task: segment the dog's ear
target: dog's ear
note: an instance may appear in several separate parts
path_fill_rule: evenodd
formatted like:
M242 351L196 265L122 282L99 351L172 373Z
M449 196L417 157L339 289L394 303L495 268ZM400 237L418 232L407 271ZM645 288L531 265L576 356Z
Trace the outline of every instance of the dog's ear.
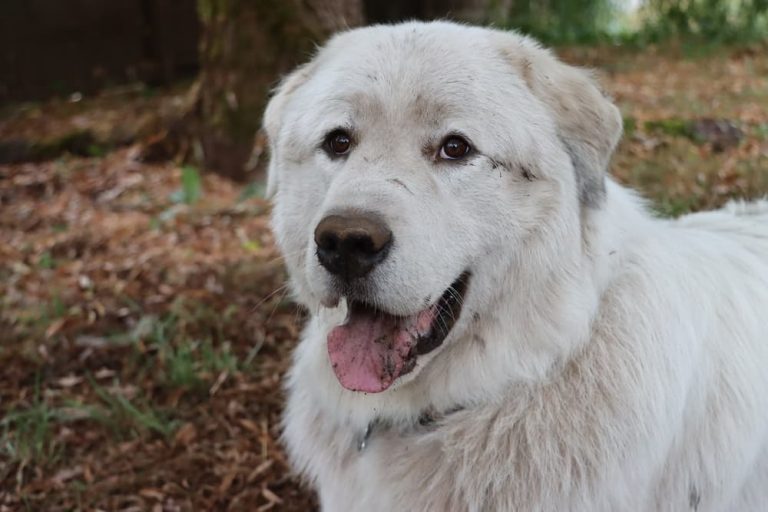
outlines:
M283 119L284 109L293 92L308 80L311 75L312 64L311 62L298 68L285 77L278 86L266 107L263 119L263 124L269 144L270 159L267 171L266 197L273 197L278 187L277 179L276 164L277 141Z
M531 39L508 33L503 35L502 54L512 64L531 90L552 112L555 118L560 137L571 157L575 171L581 203L589 207L599 207L605 195L605 174L612 154L622 134L623 123L620 111L601 90L589 72L563 63L550 52Z

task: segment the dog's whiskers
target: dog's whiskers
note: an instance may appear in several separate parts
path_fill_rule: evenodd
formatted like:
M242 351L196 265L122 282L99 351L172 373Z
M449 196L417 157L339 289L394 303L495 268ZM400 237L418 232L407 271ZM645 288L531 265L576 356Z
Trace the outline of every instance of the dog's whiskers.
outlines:
M249 313L252 314L256 312L263 304L272 298L278 293L283 292L283 294L277 302L278 304L284 299L287 294L289 290L289 284L286 282L271 292L266 296L260 300L257 304L252 307Z
M443 333L443 334L447 334L450 330L444 316L450 316L451 322L455 321L453 313L450 309L446 309L439 303L437 307L438 311L437 319L440 324L440 327Z
M450 286L447 291L451 296L457 303L459 306L463 306L464 300L462 295L452 286Z

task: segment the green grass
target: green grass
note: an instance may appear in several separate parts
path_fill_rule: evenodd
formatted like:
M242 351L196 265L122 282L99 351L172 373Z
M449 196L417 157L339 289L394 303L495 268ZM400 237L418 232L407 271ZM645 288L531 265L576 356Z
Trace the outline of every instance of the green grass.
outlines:
M179 423L164 413L148 404L146 400L135 403L121 394L110 393L90 378L91 385L103 404L101 407L94 407L89 410L92 418L108 427L117 437L124 437L127 432L139 437L145 432L152 432L167 438L174 432Z
M691 137L690 121L674 118L670 119L667 119L648 121L644 123L645 130L649 132L659 132L673 136Z
M754 126L753 131L755 137L763 140L768 140L768 123L762 123Z
M655 200L652 206L654 211L661 217L666 217L675 218L690 212L696 208L696 202L695 198L664 197L660 197Z
M186 165L181 168L182 173L181 178L181 188L171 195L171 201L178 203L182 203L190 205L195 203L202 197L202 178L197 168L190 165Z
M44 319L50 321L62 318L66 315L67 311L66 305L60 295L57 292L49 302L46 309L44 311Z
M146 360L146 371L158 372L165 383L174 388L200 389L212 378L222 372L237 372L241 366L229 343L225 341L224 327L233 312L221 314L202 305L189 302L175 304L171 313L162 317L144 316L128 336L134 344L138 357ZM154 354L154 357L147 358L147 354Z
M52 256L51 251L44 251L40 256L37 264L39 268L44 269L52 269L56 267L56 262Z
M39 374L35 381L33 397L28 405L14 408L0 420L1 433L0 454L14 462L53 463L61 458L65 446L55 438L61 424L76 421L92 421L104 426L117 438L138 437L151 433L166 438L172 435L179 423L171 415L152 404L149 399L138 397L130 398L119 392L113 392L88 376L92 393L86 393L94 402L70 401L62 406L55 406L45 399ZM116 345L127 344L134 346L134 360L148 372L154 372L161 387L168 389L204 390L222 372L236 373L242 366L228 341L224 341L224 328L233 311L220 314L201 304L188 301L175 304L172 312L162 317L145 315L130 332L109 337ZM66 315L66 306L57 294L52 300L44 304L35 322L42 329L58 318ZM141 373L133 378L141 380Z
M177 347L166 347L164 354L167 380L172 386L192 388L198 387L205 383L206 379L221 372L235 372L238 368L238 360L226 343L221 347L214 347L210 340L202 341L192 340L181 344Z
M181 212L185 211L184 205L193 205L199 201L203 194L203 181L200 172L196 167L190 165L186 165L181 168L181 187L170 194L168 198L173 204L166 208L160 212L150 220L150 228L157 230L163 229L165 225L171 223Z
M179 423L170 416L150 405L146 400L131 400L120 394L111 393L89 377L92 389L101 403L89 404L71 401L62 406L54 407L42 396L39 374L36 378L33 398L29 406L11 410L0 422L2 433L0 453L10 461L22 463L34 463L42 465L54 464L64 456L65 446L55 439L59 425L80 421L94 421L108 428L116 438L141 437L149 432L167 438L174 432Z
M52 461L57 458L58 448L52 441L53 428L60 418L59 412L48 404L42 396L40 386L40 378L37 374L35 381L33 401L28 408L11 410L0 422L2 429L2 447L1 452L11 460L29 462L42 462L46 460Z

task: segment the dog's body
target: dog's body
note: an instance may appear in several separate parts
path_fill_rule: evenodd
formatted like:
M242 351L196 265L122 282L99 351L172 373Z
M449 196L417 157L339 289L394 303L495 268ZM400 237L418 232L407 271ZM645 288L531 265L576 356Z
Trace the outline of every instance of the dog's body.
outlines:
M270 104L264 120L272 146L269 187L276 195L273 221L297 298L314 313L297 350L288 383L285 437L292 461L318 490L324 510L675 511L768 510L768 202L733 204L723 210L668 220L652 219L639 199L603 175L621 130L621 118L585 73L563 65L531 41L512 34L444 23L412 24L355 30L334 38L309 65L290 75ZM354 280L323 259L320 226L332 213L372 211L393 234L372 270ZM459 313L445 316L445 296L455 295L463 280L468 282ZM386 363L365 360L349 346L376 348ZM456 159L456 138L471 140L471 152ZM380 336L375 344L359 332Z

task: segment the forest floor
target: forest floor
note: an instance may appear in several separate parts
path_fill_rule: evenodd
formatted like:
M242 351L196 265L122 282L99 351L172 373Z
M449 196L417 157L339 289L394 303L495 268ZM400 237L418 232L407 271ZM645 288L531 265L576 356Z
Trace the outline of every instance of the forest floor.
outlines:
M259 185L241 186L169 161L150 164L138 158L159 125L156 116L182 105L181 88L165 91L124 88L92 98L75 97L35 104L7 106L0 114L0 157L12 162L0 167L0 510L309 510L314 498L291 476L278 440L282 397L281 382L305 315L286 296L283 267L268 227L269 206ZM662 216L719 206L732 197L755 197L768 193L768 64L763 47L684 57L678 52L652 50L572 49L561 52L567 60L593 67L623 110L626 134L611 167L616 180L637 188Z

